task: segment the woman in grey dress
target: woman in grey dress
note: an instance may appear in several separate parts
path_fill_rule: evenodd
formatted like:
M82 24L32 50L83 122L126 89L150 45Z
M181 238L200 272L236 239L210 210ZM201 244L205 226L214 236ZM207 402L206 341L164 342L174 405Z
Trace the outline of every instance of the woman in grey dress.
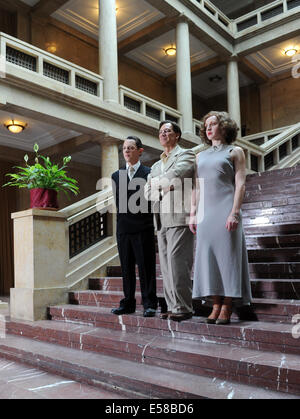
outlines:
M236 124L226 112L218 112L212 111L203 118L203 126L201 132L201 137L210 147L197 155L197 172L196 187L193 193L190 223L190 229L196 236L196 245L193 288L193 298L199 298L213 305L213 309L206 323L229 324L233 305L248 305L251 300L251 292L248 268L248 260L240 210L242 205L245 189L246 169L244 152L241 147L231 145L236 140L238 129Z

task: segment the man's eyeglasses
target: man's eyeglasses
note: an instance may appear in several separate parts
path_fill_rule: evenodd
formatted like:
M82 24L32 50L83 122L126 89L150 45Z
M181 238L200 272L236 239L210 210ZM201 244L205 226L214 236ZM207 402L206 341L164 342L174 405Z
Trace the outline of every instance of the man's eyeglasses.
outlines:
M129 150L130 151L137 150L137 147L131 146L127 146L129 147L123 147L123 151Z
M159 132L159 136L161 134L167 133L170 133L175 132L173 130L169 129L163 129L165 130L160 130Z

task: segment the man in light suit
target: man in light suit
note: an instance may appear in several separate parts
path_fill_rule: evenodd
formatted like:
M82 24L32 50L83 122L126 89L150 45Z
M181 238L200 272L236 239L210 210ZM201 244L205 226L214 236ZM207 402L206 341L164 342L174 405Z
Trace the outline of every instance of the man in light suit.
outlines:
M164 287L164 294L168 309L167 313L161 313L161 318L165 319L169 318L175 321L181 321L191 318L193 313L192 302L192 286L191 273L193 261L193 242L194 238L188 226L190 197L195 168L195 152L181 148L178 144L181 137L180 127L172 121L161 121L159 129L159 140L164 150L159 161L152 166L145 189L145 196L154 202L154 221L157 234L160 261Z
M155 241L153 219L153 215L151 211L151 206L144 196L144 188L150 168L141 164L139 159L143 152L143 148L141 140L137 137L133 136L129 136L125 141L123 147L123 155L127 165L112 174L114 194L117 210L117 239L119 255L122 269L124 298L120 302L119 308L112 309L112 313L118 315L134 313L136 309L135 291L136 289L136 277L135 270L138 265L142 300L144 308L143 317L151 317L155 316L157 304L156 287L156 260Z

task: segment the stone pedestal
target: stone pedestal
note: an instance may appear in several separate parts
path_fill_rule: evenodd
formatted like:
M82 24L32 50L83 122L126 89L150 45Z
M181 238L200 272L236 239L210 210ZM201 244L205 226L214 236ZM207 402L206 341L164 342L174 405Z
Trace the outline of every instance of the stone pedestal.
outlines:
M8 307L8 303L4 302L1 300L0 301L0 309L7 308Z
M66 271L68 260L67 238L65 228L65 217L56 211L52 211L33 209L24 211L12 214L12 218L14 221L14 258L15 280L15 288L11 289L10 310L12 318L17 319L34 321L47 318L47 307L51 304L66 303L68 298L66 284Z

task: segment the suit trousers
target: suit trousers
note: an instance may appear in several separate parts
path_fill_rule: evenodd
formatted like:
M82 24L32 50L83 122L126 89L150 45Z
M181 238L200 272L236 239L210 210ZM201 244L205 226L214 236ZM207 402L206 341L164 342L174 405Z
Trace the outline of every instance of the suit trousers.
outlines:
M120 260L122 270L124 299L121 300L120 305L128 309L135 309L136 305L135 295L136 287L136 264L138 267L142 299L142 303L145 309L150 308L157 309L156 282L156 253L155 246L154 229L148 229L137 233L123 233L117 235L117 240Z
M193 312L192 301L192 280L191 278L193 262L194 236L188 227L173 227L169 228L163 227L157 232L160 262L163 279L164 289L164 294L168 309L171 313L189 313Z

